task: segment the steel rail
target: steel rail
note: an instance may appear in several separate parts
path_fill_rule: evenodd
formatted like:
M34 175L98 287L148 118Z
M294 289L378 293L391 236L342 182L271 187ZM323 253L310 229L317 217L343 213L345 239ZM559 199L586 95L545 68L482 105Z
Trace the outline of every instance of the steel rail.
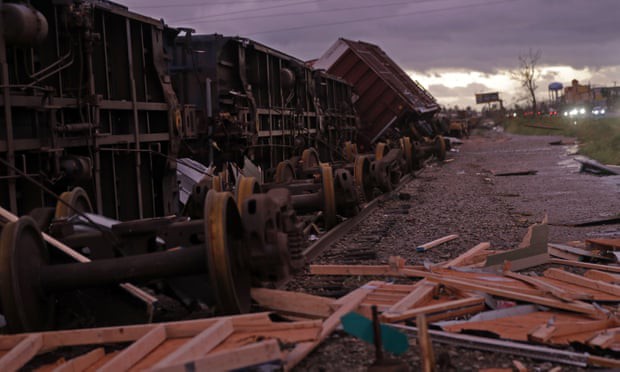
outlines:
M330 230L303 251L303 255L307 263L308 262L314 259L333 244L339 240L353 228L360 223L373 211L382 203L386 201L399 191L415 177L411 174L408 174L401 178L399 185L389 192L381 195L368 203L361 209L357 215L342 222ZM415 174L416 176L420 174L425 168L424 168Z

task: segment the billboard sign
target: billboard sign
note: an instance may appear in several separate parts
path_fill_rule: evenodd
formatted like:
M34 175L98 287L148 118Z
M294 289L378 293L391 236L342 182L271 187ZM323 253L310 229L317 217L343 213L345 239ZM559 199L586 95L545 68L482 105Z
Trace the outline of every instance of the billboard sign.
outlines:
M478 104L494 102L500 101L498 92L494 92L490 93L484 93L476 94L476 104Z

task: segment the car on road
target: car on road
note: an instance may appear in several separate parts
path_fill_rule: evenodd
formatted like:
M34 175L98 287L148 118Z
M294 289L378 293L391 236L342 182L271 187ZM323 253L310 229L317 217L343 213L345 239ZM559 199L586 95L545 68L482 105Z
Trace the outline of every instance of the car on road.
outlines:
M592 108L591 112L593 116L604 116L606 113L606 108L602 106L596 106Z

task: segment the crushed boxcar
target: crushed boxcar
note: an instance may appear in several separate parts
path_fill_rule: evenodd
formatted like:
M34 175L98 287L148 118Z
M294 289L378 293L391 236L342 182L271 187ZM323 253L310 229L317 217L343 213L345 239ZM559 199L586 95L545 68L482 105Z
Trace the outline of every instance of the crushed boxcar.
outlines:
M330 73L342 78L354 86L354 92L358 95L355 105L361 121L358 143L367 147L376 142L383 136L390 137L388 132L397 130L416 139L436 134L429 124L433 115L439 111L439 106L433 96L418 83L414 81L378 46L365 42L348 40L340 37L312 66L317 69L323 69Z

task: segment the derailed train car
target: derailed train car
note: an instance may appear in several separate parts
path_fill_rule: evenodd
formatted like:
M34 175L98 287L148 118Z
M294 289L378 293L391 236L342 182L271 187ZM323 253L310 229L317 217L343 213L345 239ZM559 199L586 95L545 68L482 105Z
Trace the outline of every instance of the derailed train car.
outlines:
M6 3L2 5L4 27L0 31L0 96L0 153L8 164L0 166L0 203L15 213L24 214L35 208L56 203L43 189L18 174L22 171L57 193L79 186L87 191L95 212L120 220L127 220L173 214L179 209L175 160L189 156L208 165L232 161L243 167L246 157L270 175L278 162L299 154L310 145L317 148L325 160L335 158L344 142L354 139L358 123L349 84L324 72L314 71L298 59L247 39L214 35L179 34L181 29L172 28L157 20L128 11L125 7L106 1L31 1L27 3Z
M174 159L178 156L181 140L189 130L181 117L180 107L168 72L170 55L177 31L166 26L162 22L127 11L124 7L105 1L32 1L28 3L6 3L2 5L3 27L0 31L1 98L0 109L0 154L10 165L0 167L0 204L21 215L35 208L55 202L40 188L17 174L20 170L58 193L79 185L88 192L98 213L123 220L170 214L176 210L176 176Z
M203 148L210 152L199 156L204 162L217 164L228 160L243 165L243 156L247 157L266 170L274 168L278 163L302 152L307 147L316 147L325 160L332 159L344 143L355 139L357 127L357 117L351 99L351 86L344 81L320 71L313 71L302 61L249 39L216 35L193 35L189 33L176 39L172 71L173 80L179 99L184 106L194 111L195 120L209 142Z

